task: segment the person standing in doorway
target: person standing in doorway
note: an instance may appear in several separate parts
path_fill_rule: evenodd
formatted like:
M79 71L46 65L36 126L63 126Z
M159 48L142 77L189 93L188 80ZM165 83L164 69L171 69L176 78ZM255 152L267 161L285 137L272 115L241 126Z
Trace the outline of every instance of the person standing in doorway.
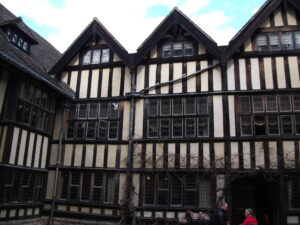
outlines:
M216 225L229 225L229 223L226 218L226 212L228 211L229 207L229 205L225 202L223 203L221 203L219 207L216 211L215 213L214 222L213 224Z
M253 210L249 208L247 209L245 209L245 214L244 214L246 218L245 219L241 225L257 225L258 223L257 224L257 220L253 215Z

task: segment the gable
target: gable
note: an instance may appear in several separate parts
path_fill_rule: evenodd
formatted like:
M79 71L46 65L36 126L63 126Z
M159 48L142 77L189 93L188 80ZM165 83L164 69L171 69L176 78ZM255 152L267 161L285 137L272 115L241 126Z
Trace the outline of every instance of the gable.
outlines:
M267 42L269 46L267 47L272 50L269 44L270 38L282 40L284 35L290 35L286 32L292 32L290 39L294 41L293 45L296 46L295 39L295 35L293 32L300 31L299 26L300 23L298 3L295 5L293 0L285 0L287 1L279 0L268 0L262 7L249 21L237 34L230 42L224 56L223 61L226 61L233 54L239 51L247 52L251 52L260 51L258 45L263 42ZM276 33L278 38L274 35L274 37L269 37Z

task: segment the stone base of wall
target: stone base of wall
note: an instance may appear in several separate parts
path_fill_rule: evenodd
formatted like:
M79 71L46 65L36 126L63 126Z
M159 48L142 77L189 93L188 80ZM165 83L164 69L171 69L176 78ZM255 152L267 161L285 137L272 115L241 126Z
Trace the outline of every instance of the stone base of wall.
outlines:
M101 221L90 221L78 219L74 219L62 218L54 217L53 220L53 224L51 225L117 225L119 224L115 222ZM39 217L41 218L25 219L16 220L4 221L0 222L0 225L48 225L48 217Z

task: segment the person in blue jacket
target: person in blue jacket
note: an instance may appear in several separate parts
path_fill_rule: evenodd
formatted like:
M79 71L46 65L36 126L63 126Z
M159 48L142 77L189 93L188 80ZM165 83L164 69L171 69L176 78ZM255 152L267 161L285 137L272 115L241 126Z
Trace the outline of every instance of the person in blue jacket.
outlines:
M216 225L229 225L229 222L227 222L226 215L227 210L228 212L229 206L226 202L223 203L221 203L219 207L216 211L215 213L214 222L213 224Z

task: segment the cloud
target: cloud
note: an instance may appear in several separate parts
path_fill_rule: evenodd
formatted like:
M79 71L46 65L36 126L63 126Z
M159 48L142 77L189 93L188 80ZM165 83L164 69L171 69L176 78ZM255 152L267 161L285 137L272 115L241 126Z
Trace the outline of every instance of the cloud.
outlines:
M253 16L259 9L260 8L254 8L252 11Z
M25 15L40 25L55 28L46 39L63 53L92 20L94 17L98 17L101 22L124 47L131 53L135 52L140 45L164 18L164 16L155 18L151 17L146 17L148 8L158 4L172 8L177 5L185 13L197 24L217 41L223 44L236 33L233 29L222 27L229 19L220 11L215 11L210 13L199 15L195 15L198 11L208 5L211 0L185 0L184 2L181 0L129 0L131 1L115 0L106 1L104 0L64 0L64 4L60 7L50 4L48 0L1 0L2 4L10 10L16 15Z

